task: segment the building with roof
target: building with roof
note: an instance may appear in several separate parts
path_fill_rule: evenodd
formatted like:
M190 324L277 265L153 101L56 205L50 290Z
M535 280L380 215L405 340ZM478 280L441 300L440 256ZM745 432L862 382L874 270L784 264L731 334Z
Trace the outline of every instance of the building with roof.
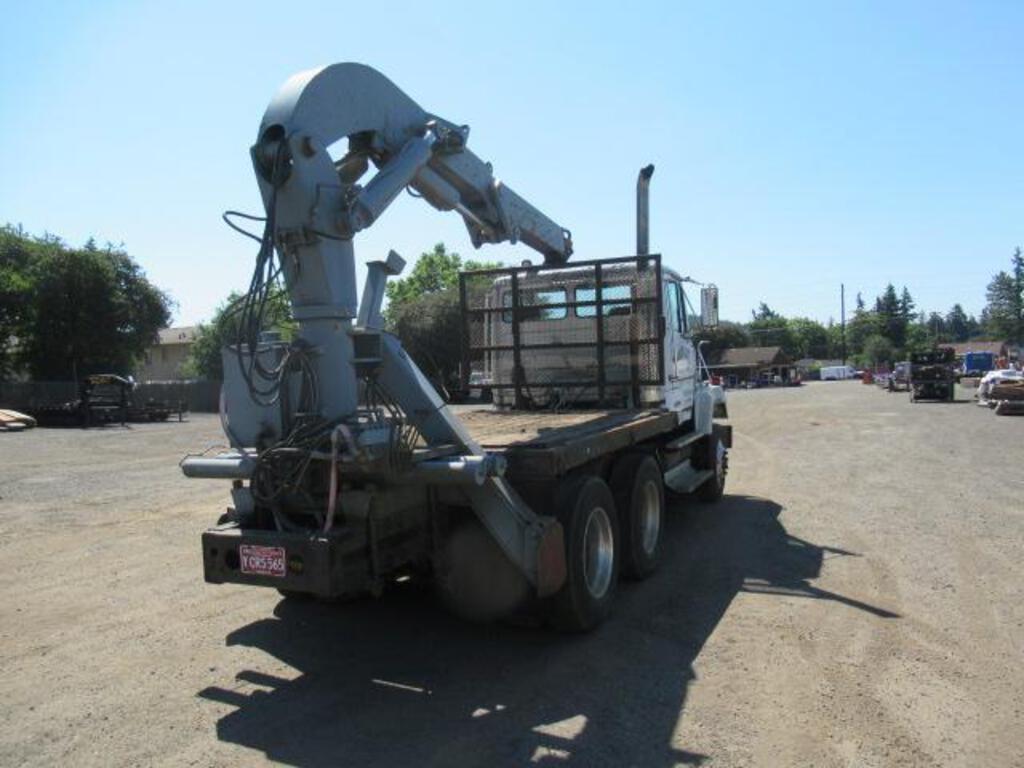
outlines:
M716 361L709 364L708 368L713 375L720 376L727 386L734 387L749 385L761 385L789 382L795 372L793 360L778 346L750 347L734 348L723 350Z
M1016 357L1018 350L1008 342L1004 341L972 340L973 341L943 344L939 346L952 348L957 360L962 360L967 352L982 353L991 353L997 358L1007 358Z
M195 342L199 330L197 326L186 326L160 329L157 342L147 350L143 363L138 368L134 377L141 381L168 381L188 378L184 372L184 365L190 357L191 346Z

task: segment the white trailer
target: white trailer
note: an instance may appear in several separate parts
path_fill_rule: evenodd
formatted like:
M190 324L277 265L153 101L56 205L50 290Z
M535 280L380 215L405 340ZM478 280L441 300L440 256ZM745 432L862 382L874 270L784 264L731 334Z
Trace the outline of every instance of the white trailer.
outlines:
M850 379L856 377L856 371L852 366L847 365L843 366L828 366L820 368L820 377L822 381L834 381Z

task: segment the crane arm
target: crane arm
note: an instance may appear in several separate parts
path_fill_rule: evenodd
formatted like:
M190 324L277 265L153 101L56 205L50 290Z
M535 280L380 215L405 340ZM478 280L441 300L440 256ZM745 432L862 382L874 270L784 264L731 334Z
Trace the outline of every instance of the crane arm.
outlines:
M546 263L563 264L572 252L571 235L496 179L492 169L466 148L468 129L429 114L377 71L359 64L340 64L296 74L285 83L267 109L251 154L267 216L253 277L238 316L239 340L230 350L240 365L225 367L224 424L236 427L231 440L249 448L276 438L275 448L292 450L298 440L309 453L344 426L358 447L361 438L390 468L401 463L388 459L404 429L411 425L430 446L454 446L480 463L492 463L394 337L382 331L379 312L386 274L398 274L403 262L397 254L370 265L361 313L357 312L354 235L371 225L404 189L410 188L436 208L460 213L475 244L521 241L542 253ZM535 514L503 477L493 475L466 493L472 508L499 545L542 596L558 590L565 578L562 529L555 519ZM283 347L263 344L259 335L269 290L280 271L289 291L298 336ZM358 413L370 388L390 405L375 410L371 422ZM363 183L372 163L377 171Z
M332 162L330 174L316 173L312 178L317 189L312 215L325 214L327 219L313 228L347 239L371 225L404 188L410 188L438 210L454 210L462 216L474 245L520 241L542 254L546 264L563 264L572 253L572 235L495 177L491 166L467 148L469 129L426 112L382 74L365 65L345 63L299 73L287 81L266 111L253 152L266 200L272 185L283 180L272 181L282 142L286 142L290 156L276 166L280 175L294 165L300 153L306 160L347 138L348 151ZM372 162L378 171L365 185L359 184Z

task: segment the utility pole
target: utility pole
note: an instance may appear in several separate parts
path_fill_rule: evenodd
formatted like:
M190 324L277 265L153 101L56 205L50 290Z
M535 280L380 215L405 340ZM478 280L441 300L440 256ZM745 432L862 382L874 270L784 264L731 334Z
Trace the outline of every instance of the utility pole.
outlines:
M845 332L845 328L846 324L845 319L845 285L841 282L841 349L842 363L845 367L847 360L847 356Z

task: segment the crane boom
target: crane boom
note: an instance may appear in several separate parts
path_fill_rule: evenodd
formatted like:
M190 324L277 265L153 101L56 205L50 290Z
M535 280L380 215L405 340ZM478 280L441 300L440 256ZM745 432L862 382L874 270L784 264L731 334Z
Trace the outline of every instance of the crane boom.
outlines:
M572 235L495 177L491 166L467 148L469 126L455 124L428 113L379 72L362 64L344 63L299 73L288 80L273 100L264 117L254 152L259 167L269 171L279 141L301 137L301 151L307 155L347 138L349 151L333 163L341 194L330 232L346 238L371 225L404 187L410 187L436 209L460 213L474 245L520 241L542 254L547 264L563 264L572 253ZM378 173L364 186L358 184L372 162Z

